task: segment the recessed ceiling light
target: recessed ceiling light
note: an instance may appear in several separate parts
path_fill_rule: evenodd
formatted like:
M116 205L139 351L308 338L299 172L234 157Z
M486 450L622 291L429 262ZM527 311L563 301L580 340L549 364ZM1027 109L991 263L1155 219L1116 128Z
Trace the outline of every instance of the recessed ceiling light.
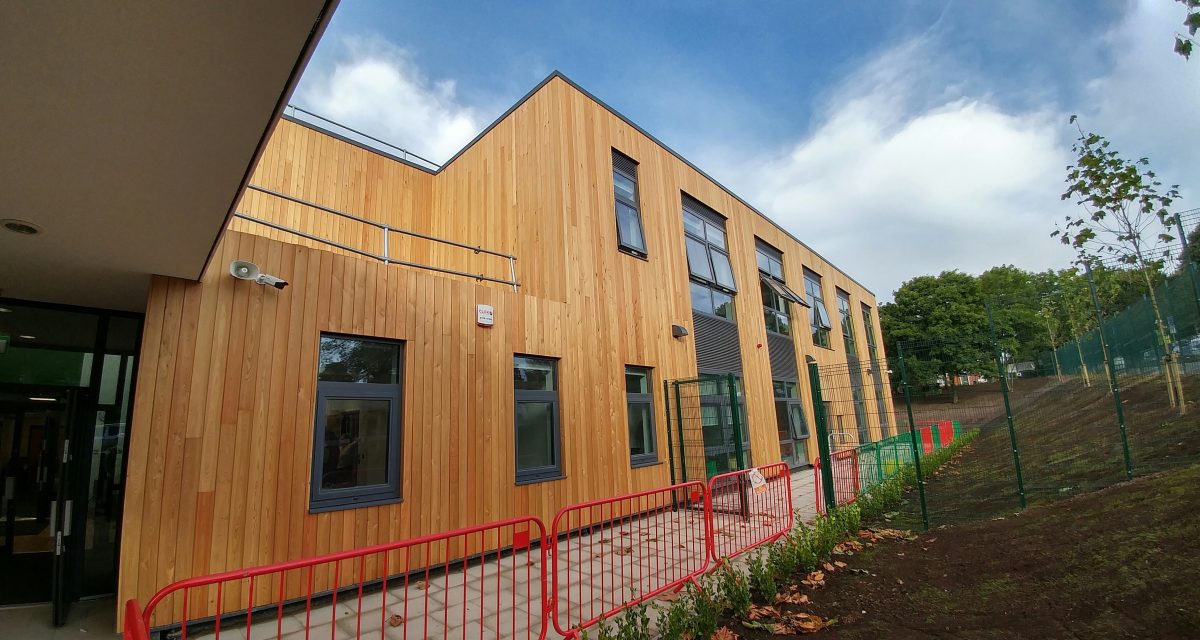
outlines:
M47 402L57 402L57 398L45 397L30 397L28 398L30 401Z
M31 340L37 339L36 338L36 336L30 335L19 335L18 337L22 339Z
M33 223L27 221L16 219L4 219L0 221L0 226L11 232L23 235L35 235L41 233L41 228Z

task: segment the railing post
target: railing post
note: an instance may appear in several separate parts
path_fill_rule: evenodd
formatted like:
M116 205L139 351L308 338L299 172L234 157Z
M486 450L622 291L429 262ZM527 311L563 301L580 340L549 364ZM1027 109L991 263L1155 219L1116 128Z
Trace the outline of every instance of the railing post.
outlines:
M668 441L668 448L670 481L672 485L676 485L676 477L673 444L673 437L671 431L671 415L670 392L669 382L665 380L663 382L664 396L664 402L666 409L666 430Z
M925 484L921 464L921 458L915 421L912 409L910 386L907 375L904 353L903 343L898 343L898 354L901 370L901 380L910 428L909 432L914 466L917 478L917 484L923 525L925 530L929 530L929 520L925 490Z
M685 440L684 436L683 425L680 390L680 383L677 379L674 383L675 394L676 424L679 437L680 462L681 482L687 482L687 464Z
M985 302L991 340L1004 403L1007 424L1010 437L1020 508L1025 509L1027 505L1020 455L1012 410L1010 400L1007 374L1004 368L1001 350L997 336L994 320L991 299Z
M817 433L818 445L818 454L820 467L822 490L827 513L837 506L835 489L833 483L833 473L827 421L827 417L825 413L820 378L819 368L816 362L811 356L807 357L811 393L813 400L814 420Z

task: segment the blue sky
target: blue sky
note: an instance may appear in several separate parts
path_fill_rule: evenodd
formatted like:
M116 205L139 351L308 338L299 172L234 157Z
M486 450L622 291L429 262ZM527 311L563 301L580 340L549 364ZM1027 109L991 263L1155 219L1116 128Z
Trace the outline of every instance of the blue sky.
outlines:
M1188 63L1171 52L1172 37L1184 15L1173 0L953 2L651 2L622 7L610 2L403 3L342 0L292 101L435 160L444 160L553 70L561 71L687 157L871 288L883 301L906 278L956 267L974 273L1008 262L1032 269L1066 266L1071 256L1047 236L1066 209L1058 198L1073 136L1066 117L1073 112L1130 156L1148 155L1166 181L1181 183L1185 207L1200 206L1200 191L1189 188L1200 159L1200 137L1193 105L1200 104L1200 59Z

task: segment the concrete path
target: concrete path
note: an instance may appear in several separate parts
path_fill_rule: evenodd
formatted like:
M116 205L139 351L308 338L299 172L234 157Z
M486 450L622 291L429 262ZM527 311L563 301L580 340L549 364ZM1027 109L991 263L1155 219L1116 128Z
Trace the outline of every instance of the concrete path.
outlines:
M386 590L377 588L358 599L357 593L343 594L335 607L328 601L308 612L287 610L278 621L273 611L258 614L247 635L244 621L227 623L221 630L224 637L254 640L341 640L360 637L393 640L435 638L537 638L541 629L541 593L553 591L553 583L542 585L538 551L510 553L452 570L393 580ZM632 593L647 593L701 568L704 558L703 512L699 509L671 509L636 518L602 517L595 525L571 526L579 531L559 541L557 604L560 624L565 629L614 608ZM77 605L69 625L57 630L50 628L48 606L0 610L0 626L6 639L19 640L74 638L113 639L114 601L104 600ZM714 512L714 542L720 549L733 550L779 531L786 524L775 515L786 514L778 489L750 497L745 520L736 508L722 508L722 504L740 504L735 496L716 499ZM792 510L796 519L810 523L815 516L813 470L803 469L791 473ZM216 638L212 627L189 629L188 638ZM343 562L344 585L358 580ZM546 638L560 637L548 619Z

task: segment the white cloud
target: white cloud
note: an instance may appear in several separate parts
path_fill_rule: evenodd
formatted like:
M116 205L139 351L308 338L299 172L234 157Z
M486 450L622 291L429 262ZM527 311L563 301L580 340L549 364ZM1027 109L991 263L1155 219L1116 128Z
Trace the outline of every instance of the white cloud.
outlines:
M811 134L777 153L734 164L717 175L731 176L730 185L791 232L888 301L898 284L912 276L955 268L976 273L994 265L1012 263L1032 270L1064 265L1070 257L1047 236L1053 229L1052 219L1061 214L1062 169L1070 159L1062 137L1064 119L1051 109L1008 114L986 95L970 95L951 63L941 58L932 41L918 38L879 56L832 91Z
M340 123L370 134L437 162L445 162L483 129L483 120L475 108L461 104L456 95L456 86L453 80L433 81L425 77L407 51L378 38L349 37L340 42L339 58L325 69L310 69L297 91L296 101L300 106Z

